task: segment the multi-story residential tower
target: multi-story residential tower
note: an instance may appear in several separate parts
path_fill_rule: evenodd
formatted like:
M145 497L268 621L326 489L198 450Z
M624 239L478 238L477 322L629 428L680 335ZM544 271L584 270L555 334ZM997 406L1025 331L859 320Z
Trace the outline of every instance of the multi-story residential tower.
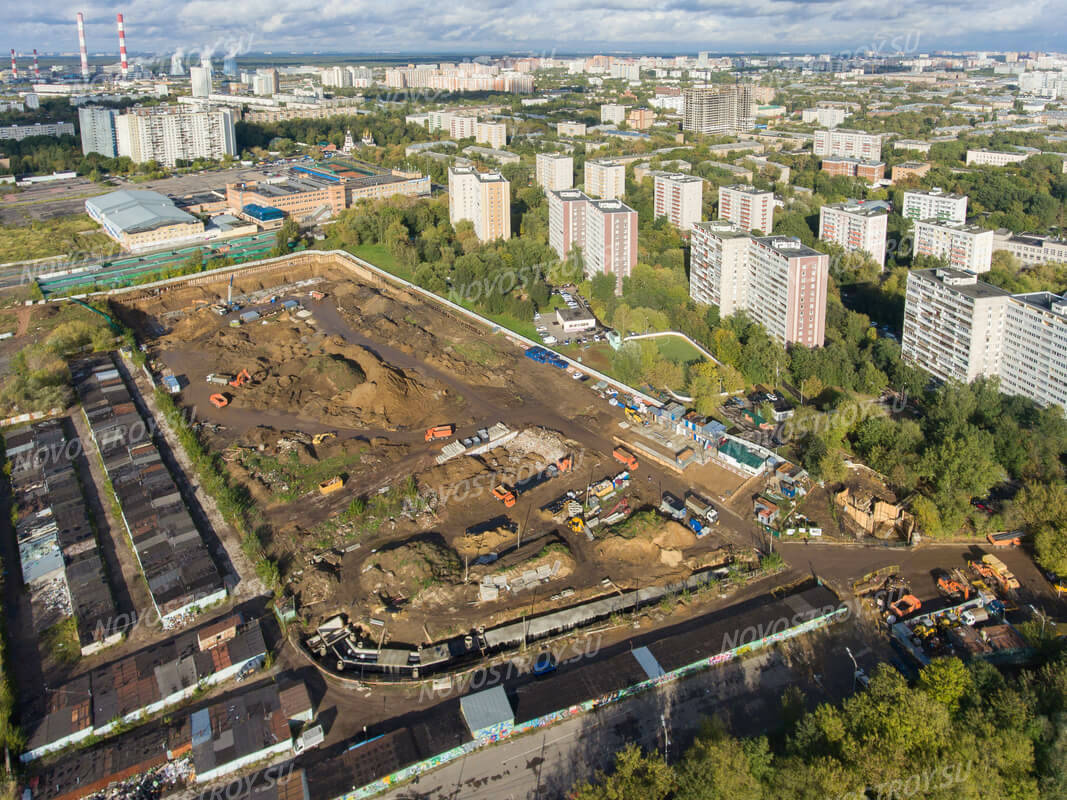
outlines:
M757 230L764 234L769 234L773 231L774 192L759 190L750 185L737 184L732 186L724 186L719 188L718 218L727 220L742 229L749 232Z
M83 106L78 109L83 154L98 153L109 158L114 158L118 156L117 146L116 125L117 111L110 109L91 106Z
M580 191L573 189L548 191L549 213L549 242L561 259L566 259L575 246L585 251L585 230L586 208L590 198Z
M883 268L885 261L888 209L886 205L880 202L862 203L850 201L820 207L819 238L824 241L834 242L848 251L865 251Z
M967 216L968 197L944 192L937 187L928 191L904 191L901 213L904 217L915 220L936 220L942 222L950 222L965 223Z
M501 122L496 123L488 122L478 122L475 126L475 138L478 143L486 144L492 148L501 149L505 147L507 139L505 123Z
M703 134L737 135L751 131L755 120L755 112L752 87L744 83L732 86L719 87L707 86L684 89L683 129Z
M538 153L536 157L535 170L535 181L547 191L553 191L572 188L574 172L573 163L573 157L569 155L553 153Z
M698 176L675 173L654 173L654 213L656 217L665 216L671 224L683 231L689 230L693 224L701 220L703 203L702 194L704 180Z
M622 124L626 118L627 107L619 104L602 104L600 108L601 116L601 122L615 125Z
M206 110L191 109L183 106L158 106L131 109L116 118L115 128L118 155L128 157L136 163L155 161L172 168L179 160L216 159L236 155L236 147L233 109L221 108Z
M588 195L602 199L619 199L625 194L625 167L622 163L606 159L585 161L584 190Z
M913 227L914 247L915 254L928 255L944 259L951 268L978 273L990 271L993 248L994 231L982 229L976 226L952 222L939 222L935 220L916 220Z
M863 131L838 129L820 129L815 131L813 151L816 156L826 157L830 156L849 157L863 160L878 161L881 157L881 150L882 138L880 134L870 134Z
M586 205L584 264L586 277L591 277L600 274L612 274L616 280L616 294L621 294L624 278L628 277L637 262L638 228L638 214L619 200L589 200Z
M497 172L480 173L472 167L449 167L449 200L450 222L454 225L463 220L470 220L480 241L486 242L501 239L509 239L511 234L510 219L510 183Z
M747 309L748 263L748 252L752 239L743 230L724 220L694 223L691 235L690 295L697 302L718 306L721 318Z
M829 274L829 257L802 244L799 240L784 236L753 238L748 254L749 274L747 312L752 319L762 325L771 337L783 345L798 344L810 347L820 347L824 344L826 303Z

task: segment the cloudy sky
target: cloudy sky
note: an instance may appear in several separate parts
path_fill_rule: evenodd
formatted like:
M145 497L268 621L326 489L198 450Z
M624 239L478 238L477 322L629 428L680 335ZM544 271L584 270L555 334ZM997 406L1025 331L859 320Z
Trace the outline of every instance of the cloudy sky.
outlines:
M77 48L75 11L85 12L89 53L117 50L114 14L124 12L129 51L136 53L241 49L306 52L520 52L538 54L586 52L615 49L643 52L685 53L705 49L717 52L758 51L925 51L937 48L984 49L1066 49L1067 0L670 0L538 0L532 3L503 0L457 0L435 4L422 0L226 0L130 0L119 5L70 4L62 0L0 0L0 47L73 53Z

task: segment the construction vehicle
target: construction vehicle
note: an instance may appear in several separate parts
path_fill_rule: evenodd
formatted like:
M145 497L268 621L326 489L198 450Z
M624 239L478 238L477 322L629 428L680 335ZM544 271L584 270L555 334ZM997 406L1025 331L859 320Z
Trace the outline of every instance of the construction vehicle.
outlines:
M936 584L939 591L948 598L957 601L965 601L970 599L972 592L971 587L962 582L957 580L948 573L940 569L935 575Z
M493 496L502 502L508 508L513 507L516 502L515 494L511 491L503 484L500 484L492 489Z
M613 457L625 465L631 471L636 470L638 466L638 461L634 455L624 448L618 447L613 450Z
M211 373L206 376L206 381L209 383L219 385L229 385L234 378L232 375L217 373Z
M683 520L685 516L685 507L679 499L670 493L664 493L659 507L659 511L666 516L678 520Z
M685 508L694 516L710 524L716 523L719 514L712 504L694 493L690 493L686 495Z
M556 467L560 473L570 472L573 467L573 461L572 456L569 454L560 458L556 463Z
M320 494L325 495L338 491L343 487L343 480L341 476L336 476L320 483L318 487Z
M1003 532L988 533L986 538L989 543L995 547L1017 547L1021 545L1022 535L1022 531L1001 531Z
M210 402L217 408L225 408L229 403L229 399L223 394L215 393L209 396Z
M1002 561L992 554L986 554L982 556L982 561L992 572L994 578L1004 591L1008 591L1020 588L1020 584L1018 580Z
M624 409L624 413L628 421L638 425L644 425L644 420L640 413L634 408L627 405Z
M320 291L312 290L309 294L311 299L319 301L325 299L326 294Z
M585 523L582 517L578 516L573 516L568 522L568 528L575 533L583 533L585 528Z
M324 433L315 434L312 439L312 445L319 445L336 437L336 432L322 432Z
M921 602L918 598L911 594L907 594L889 606L889 612L897 621L916 612L921 609Z
M242 369L229 383L230 386L238 388L252 381L251 376L247 369Z
M455 428L454 424L445 424L432 427L427 429L424 440L428 442L448 438L454 434Z

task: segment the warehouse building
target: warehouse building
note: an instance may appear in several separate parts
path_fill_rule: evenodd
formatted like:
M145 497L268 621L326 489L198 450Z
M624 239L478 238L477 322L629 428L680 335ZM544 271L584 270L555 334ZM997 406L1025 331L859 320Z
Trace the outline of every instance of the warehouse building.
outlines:
M159 248L200 239L204 233L204 224L195 217L177 208L170 199L159 193L142 190L121 190L85 200L85 208L89 216L103 227L104 232L126 250L135 251L153 248Z

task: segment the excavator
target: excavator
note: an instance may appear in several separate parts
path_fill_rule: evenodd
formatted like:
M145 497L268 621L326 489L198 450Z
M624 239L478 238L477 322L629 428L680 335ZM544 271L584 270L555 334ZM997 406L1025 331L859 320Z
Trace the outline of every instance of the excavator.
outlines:
M956 579L946 571L939 571L936 575L936 582L938 590L949 599L965 601L971 598L972 590L970 586Z
M336 432L324 432L313 435L312 444L317 445L323 444L325 442L336 438Z
M576 533L580 533L584 532L585 526L584 520L579 516L573 516L568 522L568 526L570 530Z
M247 369L242 369L235 378L230 381L229 385L235 388L239 388L245 384L252 382L252 377Z

